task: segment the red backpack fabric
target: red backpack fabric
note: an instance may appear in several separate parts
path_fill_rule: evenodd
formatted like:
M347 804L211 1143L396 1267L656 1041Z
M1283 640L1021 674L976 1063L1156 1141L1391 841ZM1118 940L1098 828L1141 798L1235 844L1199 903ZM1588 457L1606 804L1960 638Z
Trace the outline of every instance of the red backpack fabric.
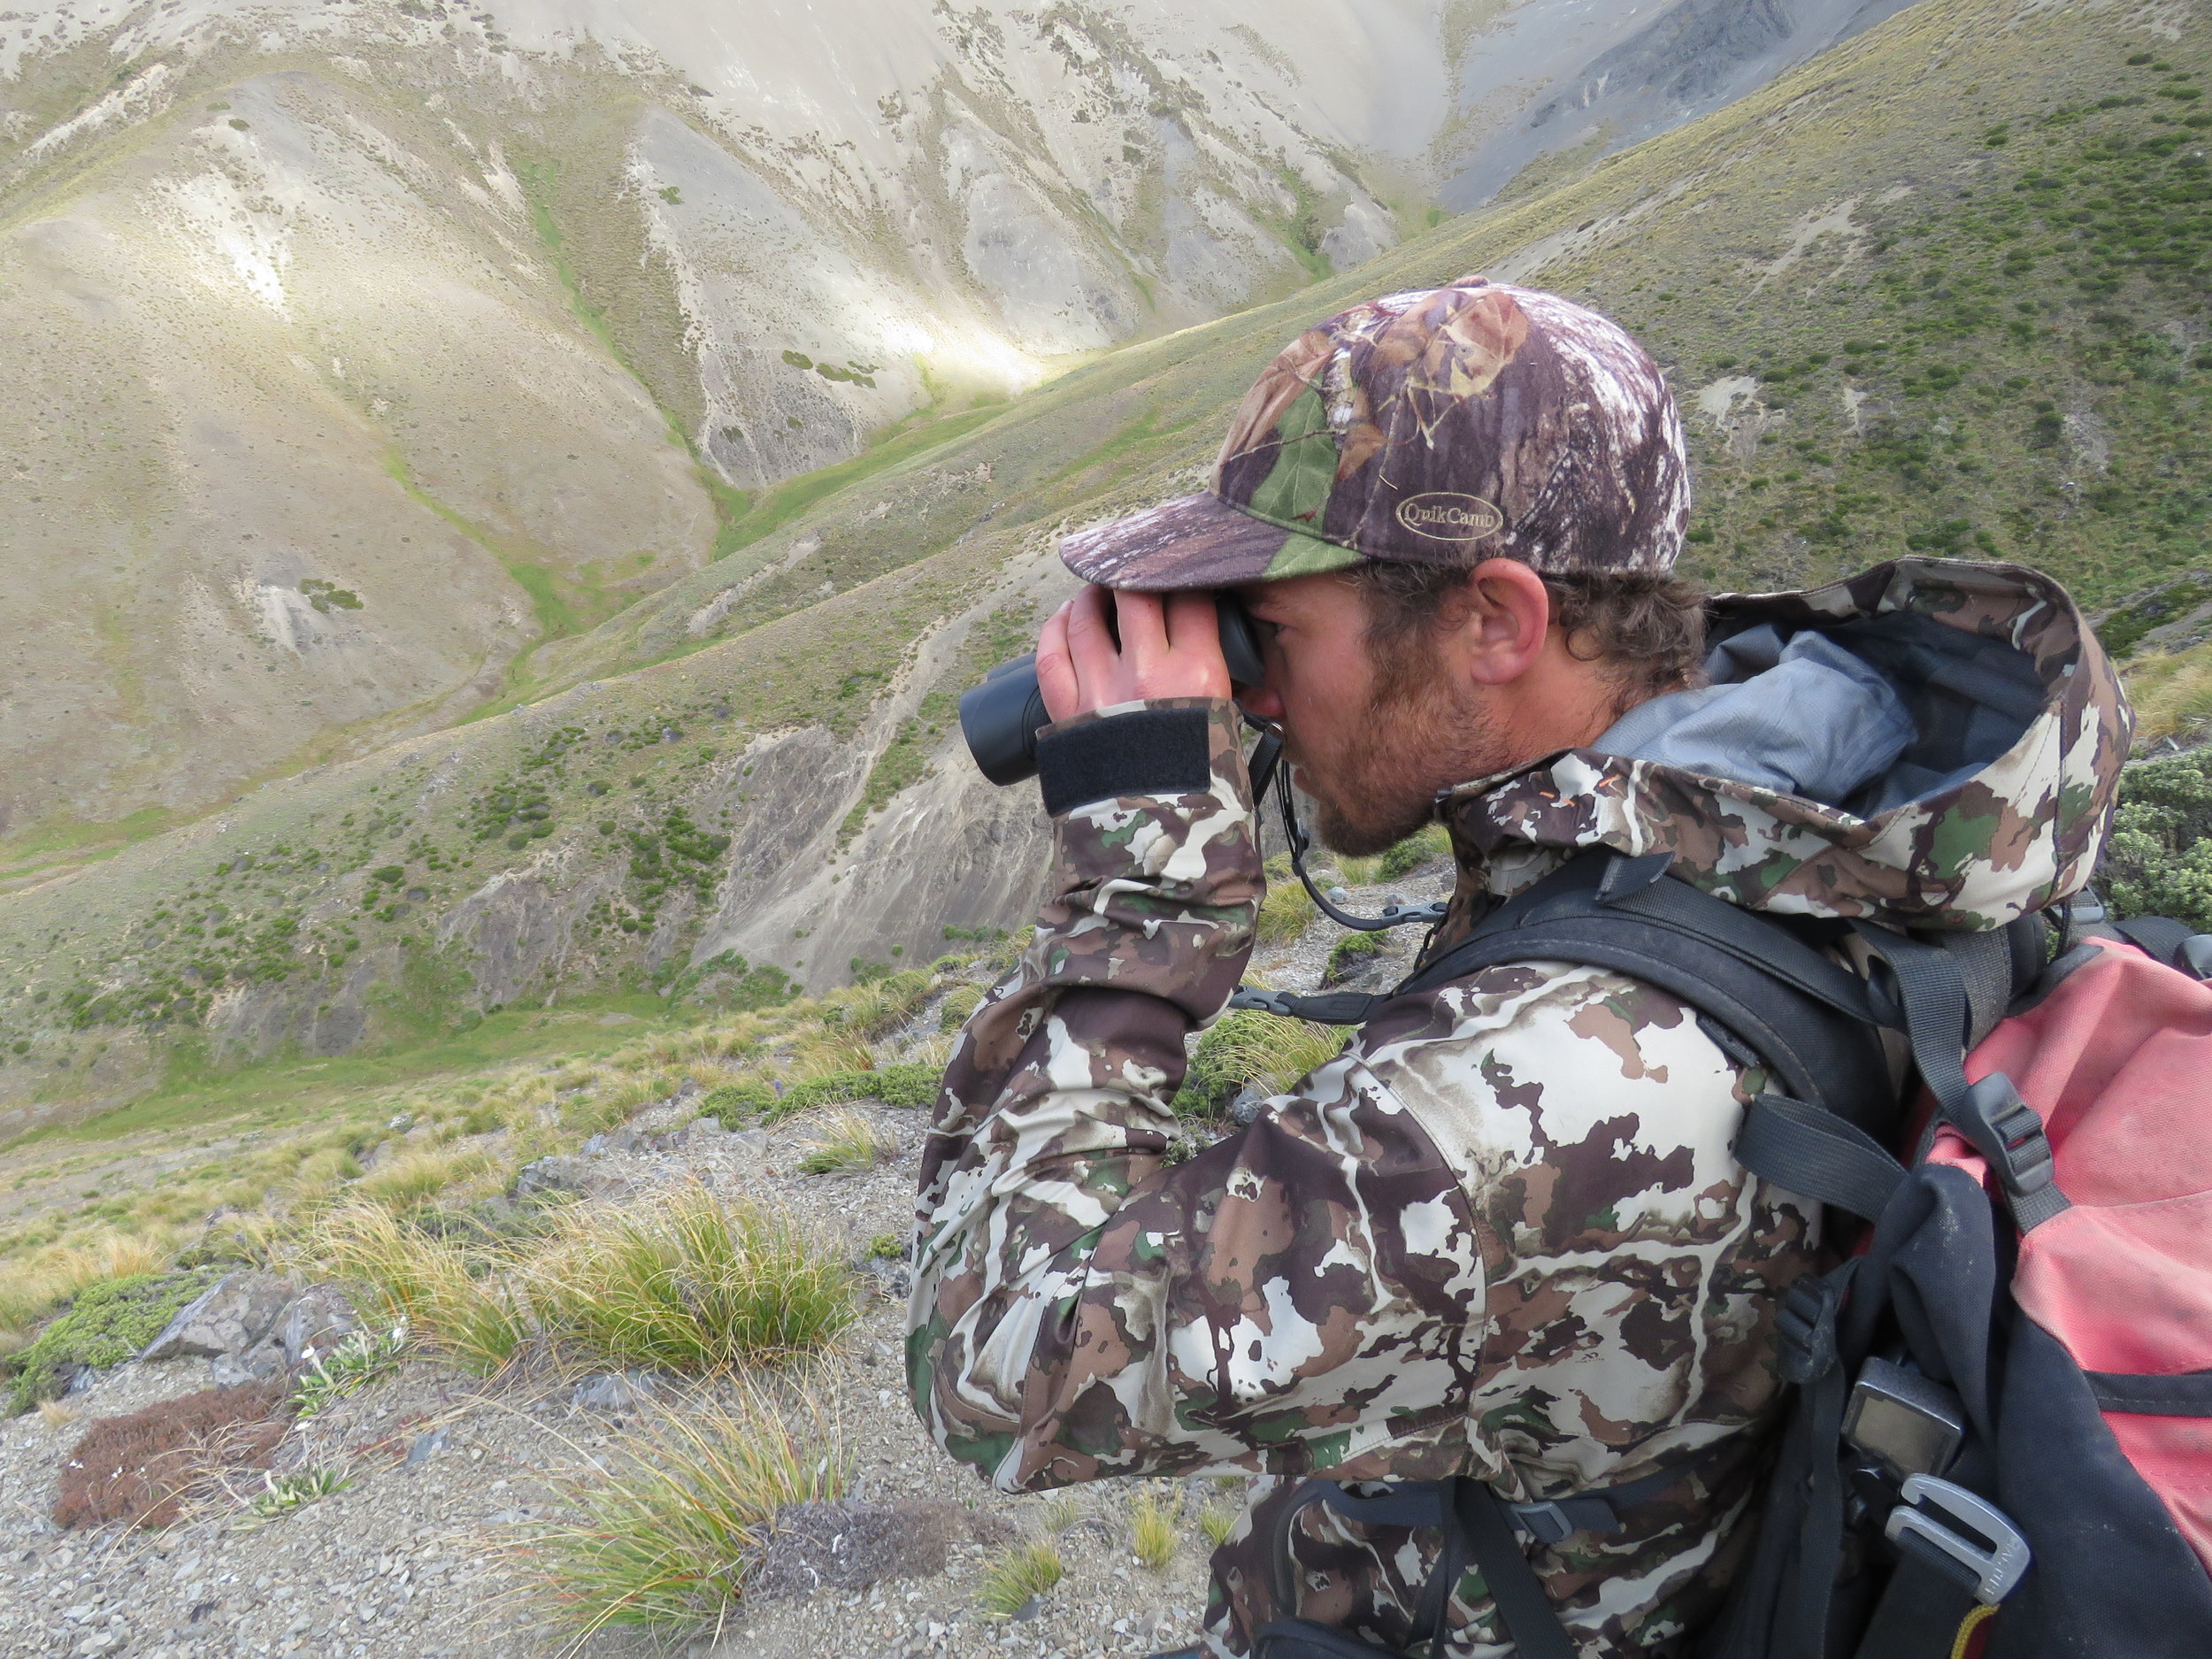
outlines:
M1967 1059L1970 1082L2002 1072L2042 1118L2067 1209L2031 1228L2021 1240L2011 1293L2020 1311L2055 1340L2089 1379L2108 1430L2201 1560L2212 1568L2212 987L2155 961L2131 944L2093 939L2093 957L2073 969L2036 1005L2001 1021ZM1943 1129L1930 1156L1988 1184L1988 1164L1955 1128Z

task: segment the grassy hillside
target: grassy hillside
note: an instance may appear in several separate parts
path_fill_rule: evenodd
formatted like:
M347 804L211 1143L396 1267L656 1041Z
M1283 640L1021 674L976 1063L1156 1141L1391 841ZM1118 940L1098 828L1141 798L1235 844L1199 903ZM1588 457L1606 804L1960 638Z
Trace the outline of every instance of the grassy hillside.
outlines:
M1025 911L1036 842L1023 804L970 787L949 754L949 695L1020 639L1059 581L1048 549L1057 529L1194 487L1257 365L1301 325L1364 294L1484 269L1591 299L1639 332L1671 369L1692 427L1698 495L1693 565L1717 585L1793 586L1909 549L2016 557L2054 571L2101 606L2211 562L2196 443L2212 388L2207 360L2206 21L2195 13L2039 8L2001 0L1930 0L1736 107L1425 237L1287 302L1119 351L1023 398L923 429L756 503L749 543L535 660L552 695L475 724L265 788L228 813L0 899L0 1102L19 1122L140 1093L180 1056L219 1065L253 1056L402 1053L515 1003L626 1007L655 993L744 1004L776 995L785 975L820 989L866 965L933 956L952 931L1010 926Z

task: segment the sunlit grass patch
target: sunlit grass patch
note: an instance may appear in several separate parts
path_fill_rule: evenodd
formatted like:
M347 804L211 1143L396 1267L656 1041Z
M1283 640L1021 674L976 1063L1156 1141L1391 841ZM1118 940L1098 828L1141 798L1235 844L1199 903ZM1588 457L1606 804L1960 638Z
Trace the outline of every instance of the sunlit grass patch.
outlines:
M1256 938L1263 944L1283 943L1296 938L1319 914L1316 903L1303 886L1294 878L1271 884L1259 908L1256 926Z
M845 1491L849 1470L835 1432L816 1425L795 1433L768 1401L748 1392L730 1406L716 1405L671 1414L618 1443L602 1468L565 1486L578 1518L542 1529L520 1547L526 1571L553 1605L557 1621L577 1636L614 1626L641 1627L673 1635L718 1622L742 1594L745 1575L779 1509L794 1503L835 1499Z
M636 1210L580 1209L563 1218L560 1243L540 1262L533 1284L551 1325L618 1363L693 1371L779 1360L826 1347L857 1317L855 1278L835 1254L782 1217L748 1204L723 1205L703 1186L680 1187Z
M1048 1594L1064 1577L1064 1566L1056 1544L1047 1540L1033 1540L1011 1548L995 1558L983 1572L975 1595L978 1610L986 1619L1011 1619L1033 1600Z

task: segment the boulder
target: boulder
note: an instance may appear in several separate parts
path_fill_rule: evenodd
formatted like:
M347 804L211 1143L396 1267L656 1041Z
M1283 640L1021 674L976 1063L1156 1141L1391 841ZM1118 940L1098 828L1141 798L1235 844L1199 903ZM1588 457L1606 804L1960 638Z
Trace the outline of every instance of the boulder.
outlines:
M225 1276L180 1311L138 1357L146 1361L242 1353L257 1345L269 1332L298 1294L295 1287L273 1275L242 1270Z
M250 1386L272 1380L289 1369L284 1349L273 1340L263 1343L242 1354L219 1354L211 1360L211 1385L219 1389Z
M524 1197L542 1194L587 1194L592 1184L580 1157L550 1155L523 1166L517 1174L511 1190L512 1196Z
M304 1363L304 1352L311 1345L319 1355L327 1355L339 1342L361 1326L361 1320L347 1298L334 1286L311 1286L293 1302L275 1327L274 1337L288 1364L296 1366Z

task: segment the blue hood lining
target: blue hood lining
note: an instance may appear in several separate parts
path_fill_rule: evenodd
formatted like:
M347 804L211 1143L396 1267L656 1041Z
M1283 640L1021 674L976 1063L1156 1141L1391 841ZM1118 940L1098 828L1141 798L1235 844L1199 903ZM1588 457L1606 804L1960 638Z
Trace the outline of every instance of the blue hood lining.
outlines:
M1601 751L1770 789L1870 818L1955 787L2008 751L2047 703L2047 691L2031 657L2008 643L1955 629L1916 611L1893 611L1823 627L1786 631L1772 623L1754 626L1717 641L1705 661L1708 685L1654 698L1631 710L1589 747Z

